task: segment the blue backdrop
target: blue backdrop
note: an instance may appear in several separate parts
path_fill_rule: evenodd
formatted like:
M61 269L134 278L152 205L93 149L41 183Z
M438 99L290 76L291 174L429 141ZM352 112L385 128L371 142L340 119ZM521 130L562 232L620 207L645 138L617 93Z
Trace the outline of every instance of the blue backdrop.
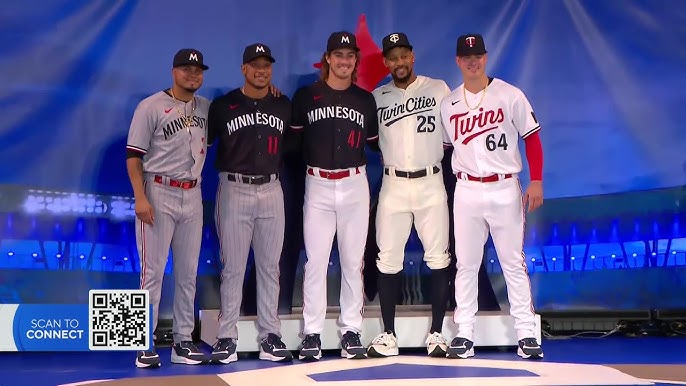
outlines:
M211 98L243 83L239 68L243 46L259 40L271 46L277 59L273 81L290 96L304 76L312 74L330 32L342 29L354 31L360 14L366 14L370 33L377 43L390 31L406 31L415 47L417 72L446 80L453 89L461 80L454 61L455 37L468 31L483 32L489 52L489 73L519 86L528 96L544 128L546 198L566 197L684 185L684 148L686 137L677 112L686 104L686 45L686 6L681 0L624 1L507 1L471 2L450 0L402 1L224 1L104 1L2 1L0 17L0 72L2 79L0 103L1 182L69 191L130 195L122 151L132 112L140 98L171 85L171 58L177 49L188 46L202 50L210 67L200 94ZM209 164L205 171L212 182L214 171ZM210 197L214 186L207 186L206 193Z
M274 82L287 96L317 76L313 64L319 60L331 31L357 29L361 14L376 45L388 32L406 32L415 48L417 73L445 80L454 89L461 81L454 59L456 36L470 32L483 33L489 53L488 73L518 86L526 93L543 127L545 197L549 201L528 224L527 251L537 305L546 309L685 307L683 273L686 268L686 190L669 189L632 195L626 192L686 186L686 135L681 118L686 99L686 3L682 0L499 0L483 1L431 0L320 1L302 0L227 1L211 0L5 0L0 2L0 243L0 301L69 302L83 298L89 288L134 288L138 281L133 232L131 190L125 167L125 141L134 108L141 99L171 85L171 60L178 48L193 47L202 51L210 68L199 93L211 99L243 83L240 67L243 47L257 41L270 45L275 57ZM208 222L201 256L199 302L216 308L217 248L213 242L214 228ZM203 196L213 201L217 182L211 150L204 171ZM489 273L499 274L497 264L490 254L487 258ZM495 282L495 292L504 297L503 282ZM164 295L162 308L169 312L171 298ZM409 245L418 249L420 241L412 236ZM614 196L596 196L622 192L621 204ZM628 283L634 284L630 294L623 289ZM589 275L585 270L603 270Z

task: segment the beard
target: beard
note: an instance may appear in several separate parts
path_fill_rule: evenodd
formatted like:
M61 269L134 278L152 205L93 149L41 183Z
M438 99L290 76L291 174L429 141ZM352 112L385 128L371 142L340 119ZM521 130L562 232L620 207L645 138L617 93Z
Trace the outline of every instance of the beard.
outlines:
M398 77L395 72L392 73L392 77L395 82L400 83L407 83L411 78L413 74L413 70L405 66L406 70L406 75L403 77Z

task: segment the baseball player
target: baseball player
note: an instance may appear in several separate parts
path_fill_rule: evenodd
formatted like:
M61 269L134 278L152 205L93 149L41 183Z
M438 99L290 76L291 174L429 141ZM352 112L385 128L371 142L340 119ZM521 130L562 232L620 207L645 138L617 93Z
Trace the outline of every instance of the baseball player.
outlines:
M197 270L202 236L203 212L201 193L201 173L206 155L207 117L210 101L194 93L202 86L204 71L208 69L203 60L203 55L196 49L183 49L178 51L173 60L173 86L150 96L141 101L136 108L128 134L127 147L127 169L135 196L136 228L136 238L141 264L141 288L149 290L150 302L153 306L153 330L157 325L162 283L170 246L172 250L175 283L173 313L173 334L174 344L171 355L171 362L185 364L200 364L206 362L206 357L192 342L191 334L194 328L194 306ZM158 367L161 360L153 347L150 351L139 352L135 364L139 367Z
M379 146L381 150L384 168L376 219L376 238L379 251L377 265L379 271L378 288L384 331L374 339L368 349L369 355L377 357L398 355L398 341L394 327L395 307L398 302L406 243L414 223L425 251L424 259L431 271L432 309L432 323L426 342L429 356L446 357L447 343L441 332L447 304L449 280L448 269L450 258L448 251L449 241L449 214L446 191L440 166L444 155L444 142L450 142L440 120L440 102L451 91L444 81L416 75L413 70L415 58L407 34L396 32L388 35L382 39L384 62L392 76L392 81L374 90L379 124Z
M360 341L364 295L363 291L362 266L367 235L370 204L370 194L366 171L365 143L377 143L378 131L374 98L370 93L354 84L360 57L355 35L345 31L331 33L322 61L321 80L297 90L293 98L293 120L291 128L296 140L301 140L306 164L306 181L303 214L304 241L307 257L305 266L303 296L304 338L299 355L300 360L317 360L321 358L321 344L320 335L323 329L327 305L326 287L327 271L333 240L336 234L341 266L342 282L340 296L340 308L341 356L348 358L367 358L366 348Z
M542 349L534 337L535 320L530 284L523 249L525 206L532 212L543 203L542 178L542 148L539 136L540 126L529 102L521 90L502 80L486 76L487 53L482 35L469 34L458 37L456 62L465 81L442 101L441 110L443 124L453 144L452 168L457 177L454 198L454 229L457 270L455 281L456 306L454 320L458 327L457 337L450 343L447 356L451 358L467 358L473 356L473 331L477 306L477 276L483 253L483 248L490 230L507 286L508 296L518 338L518 354L523 358L543 358ZM531 181L523 197L518 174L523 167L518 147L519 136L524 139Z
M219 319L218 342L213 346L212 362L230 363L237 360L236 343L238 337L237 324L241 307L243 282L250 248L254 251L257 282L258 339L260 343L259 359L274 361L287 361L293 358L281 339L280 322L277 314L279 291L279 262L284 239L285 218L283 193L278 173L281 160L283 131L290 124L291 108L290 100L285 96L274 97L269 91L272 74L272 65L275 61L268 46L260 42L245 47L241 69L245 78L244 85L214 100L210 106L208 146L218 141L216 167L219 172L219 183L216 200L215 221L220 242L222 268L220 292L221 296L221 311Z

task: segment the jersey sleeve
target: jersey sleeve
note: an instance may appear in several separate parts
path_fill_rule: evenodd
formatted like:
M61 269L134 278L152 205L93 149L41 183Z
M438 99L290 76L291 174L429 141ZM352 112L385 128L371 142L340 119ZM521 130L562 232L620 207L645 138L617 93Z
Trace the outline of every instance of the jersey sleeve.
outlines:
M304 111L304 99L305 89L301 88L296 91L293 97L291 105L292 109L290 127L297 131L302 130L306 121L306 115Z
M219 125L220 125L219 120L219 99L214 99L210 105L208 113L208 136L207 145L212 146L214 142L219 135L220 130Z
M444 145L449 146L453 146L453 135L452 131L453 129L450 124L450 109L449 103L447 96L442 99L440 110L440 122L441 120L444 135L443 138Z
M522 91L517 89L512 107L513 115L513 122L521 137L525 139L532 134L540 130L540 125L533 111L532 107Z
M439 130L440 128L443 138L443 142L444 146L452 146L451 138L448 133L442 119L442 115L440 111L442 111L443 101L451 92L450 88L447 85L444 81L440 81L441 85L440 86L441 91L439 95L440 95L439 109L439 113L437 125L439 125Z
M126 151L134 152L143 155L147 154L156 126L156 118L154 115L154 110L149 107L145 100L144 102L139 103L134 113L130 126L127 139Z
M365 125L367 128L367 141L377 141L379 134L379 129L377 111L377 105L374 97L370 92L369 97L369 111L365 115Z

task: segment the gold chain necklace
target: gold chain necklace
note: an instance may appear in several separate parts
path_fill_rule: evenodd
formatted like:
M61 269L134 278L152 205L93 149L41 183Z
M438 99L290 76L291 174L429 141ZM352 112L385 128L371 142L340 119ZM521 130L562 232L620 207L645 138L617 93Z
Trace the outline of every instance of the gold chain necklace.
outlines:
M175 96L173 90L173 86L170 90L173 98L175 106L182 120L184 125L190 134L190 129L194 115L195 108L196 108L195 98L193 95L192 102L192 110L190 115L186 116L185 113L185 105L184 107L184 111L182 111L179 105L179 101Z
M466 94L466 87L467 86L463 85L463 96L465 103L469 110L474 110L478 108L480 106L484 99L488 85L488 84L483 88L483 93L480 99L478 104L474 107L473 108L469 105Z

